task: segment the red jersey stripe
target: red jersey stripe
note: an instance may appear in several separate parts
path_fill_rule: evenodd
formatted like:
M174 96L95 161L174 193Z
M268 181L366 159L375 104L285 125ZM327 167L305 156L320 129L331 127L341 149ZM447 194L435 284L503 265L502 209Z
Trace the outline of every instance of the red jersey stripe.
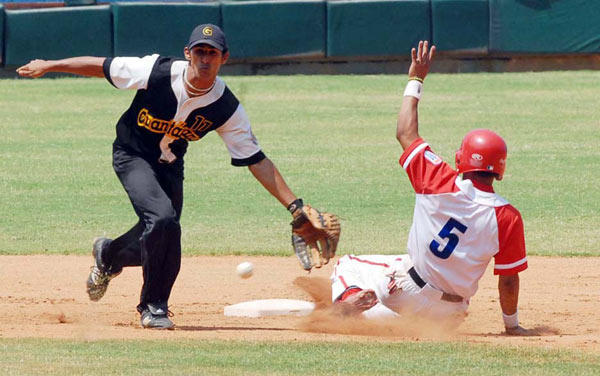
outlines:
M371 265L377 266L388 267L389 267L389 265L385 263L381 263L373 262L368 260L360 259L354 256L350 255L347 256L352 260L353 260Z

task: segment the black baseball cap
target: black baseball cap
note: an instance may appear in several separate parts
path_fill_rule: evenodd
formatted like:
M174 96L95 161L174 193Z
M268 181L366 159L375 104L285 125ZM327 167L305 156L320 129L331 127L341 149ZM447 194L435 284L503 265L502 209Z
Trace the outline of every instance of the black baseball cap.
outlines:
M228 50L227 44L224 32L217 26L212 24L203 24L194 28L190 36L188 46L187 46L190 50L194 47L200 44L207 44L214 47L218 49L224 53Z

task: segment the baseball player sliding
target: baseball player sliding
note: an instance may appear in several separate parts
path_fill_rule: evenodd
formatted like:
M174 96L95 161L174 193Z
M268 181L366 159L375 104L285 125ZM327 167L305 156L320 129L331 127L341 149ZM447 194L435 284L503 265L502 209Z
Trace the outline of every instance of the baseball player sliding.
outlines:
M399 162L408 175L416 195L413 223L410 232L407 247L408 254L395 256L373 255L360 256L348 255L340 259L332 275L332 297L335 305L345 308L341 312L362 312L366 315L397 314L409 313L439 321L448 320L450 325L457 326L465 319L469 299L477 292L478 283L491 259L494 258L494 274L499 276L498 287L503 320L508 335L529 335L529 331L519 326L518 313L519 273L527 268L523 223L520 213L503 198L494 193L492 183L503 178L507 153L505 141L491 130L479 129L468 132L456 154L456 171L440 158L419 135L417 109L425 80L435 53L435 47L421 41L417 50L411 49L412 61L397 124L397 138L404 150Z
M114 239L98 238L93 242L92 253L94 260L86 285L89 298L93 301L99 301L106 292L110 281L120 274L123 267L142 266L143 284L138 309L142 327L156 329L174 329L174 323L170 320L168 301L181 265L181 234L180 219L183 203L184 157L189 142L201 139L209 132L216 131L225 143L234 166L247 166L255 178L293 215L292 228L293 246L305 270L321 266L334 256L340 232L340 225L336 216L315 210L294 195L275 166L263 152L251 129L245 110L224 82L217 76L221 66L227 62L229 55L225 34L216 25L206 24L194 28L184 51L185 61L155 54L143 57L78 57L55 61L35 60L17 69L20 76L38 78L49 72L63 72L86 76L105 77L116 89L132 89L137 91L130 106L117 122L117 135L113 145L113 167L128 195L139 220L129 231Z

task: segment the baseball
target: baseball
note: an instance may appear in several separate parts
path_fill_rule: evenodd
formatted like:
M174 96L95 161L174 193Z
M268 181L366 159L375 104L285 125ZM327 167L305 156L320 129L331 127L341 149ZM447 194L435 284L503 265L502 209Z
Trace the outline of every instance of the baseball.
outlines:
M254 265L250 262L242 262L237 266L236 271L237 275L241 278L245 279L250 278L253 274L254 269Z

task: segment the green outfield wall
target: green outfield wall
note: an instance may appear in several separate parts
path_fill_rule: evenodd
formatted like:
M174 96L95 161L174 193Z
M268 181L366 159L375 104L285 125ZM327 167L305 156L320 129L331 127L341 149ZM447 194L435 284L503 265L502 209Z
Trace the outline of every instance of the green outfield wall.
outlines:
M226 2L222 3L223 28L227 36L232 58L299 57L325 57L326 16L326 2L321 0L302 0L300 1L260 1Z
M211 23L221 26L221 8L219 3L185 4L150 4L128 3L117 3L112 5L113 23L112 33L114 49L114 56L143 56L148 54L157 53L162 55L183 57L183 49L188 43L191 30L200 23Z
M109 6L95 6L89 7L31 10L6 11L5 26L5 56L7 65L20 65L26 63L34 58L57 59L80 55L109 56L113 53L112 42L111 11Z
M489 47L489 0L431 0L431 9L432 38L439 51L481 52L486 53Z
M515 1L497 0L490 0L490 46L493 51L528 53L595 53L600 52L600 1L594 0L519 0Z
M201 3L119 3L108 5L22 10L6 10L0 6L0 38L1 62L3 66L17 66L35 58L54 59L83 55L108 56L141 56L153 53L180 57L193 27L203 22L221 25L228 37L232 62L241 64L294 62L337 63L345 61L381 61L406 59L410 50L420 40L432 40L440 52L452 57L483 59L516 58L549 54L591 55L600 53L600 1L581 0L262 0L258 1L220 1Z
M0 3L0 65L4 65L4 30L5 30L4 26L5 20L5 15L4 8Z
M366 0L362 1L331 1L327 3L327 57L373 56L387 56L404 54L420 40L431 40L430 0L402 0L392 1L388 0L374 1Z

